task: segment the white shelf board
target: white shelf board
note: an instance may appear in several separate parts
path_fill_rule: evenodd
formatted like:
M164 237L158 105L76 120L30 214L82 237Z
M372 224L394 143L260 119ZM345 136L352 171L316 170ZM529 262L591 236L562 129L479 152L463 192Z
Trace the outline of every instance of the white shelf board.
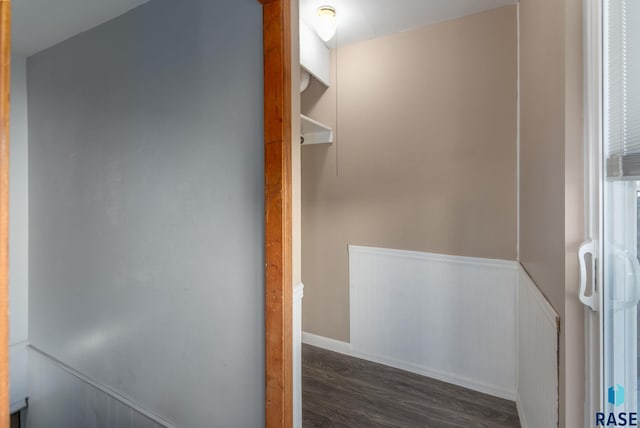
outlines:
M301 133L304 140L303 144L306 145L314 144L333 143L333 130L328 126L306 116L301 114Z
M305 25L304 22L300 21L299 35L300 47L300 65L304 68L313 76L324 85L328 87L331 81L330 50L318 36L315 32Z

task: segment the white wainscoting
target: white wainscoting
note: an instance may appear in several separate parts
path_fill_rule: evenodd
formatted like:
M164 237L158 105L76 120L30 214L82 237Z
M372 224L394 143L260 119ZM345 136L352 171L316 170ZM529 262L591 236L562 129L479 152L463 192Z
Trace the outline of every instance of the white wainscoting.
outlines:
M516 399L516 294L518 267L516 262L354 246L349 246L350 287L350 354L510 400Z
M28 398L28 357L27 350L28 342L24 341L19 343L11 344L9 348L10 380L10 408L11 414L26 407L26 398Z
M558 334L559 317L522 267L520 267L518 285L518 386L517 405L522 428L554 427L558 426Z
M147 412L136 404L83 375L29 345L28 349L29 363L29 387L30 395L28 413L28 427L65 428L87 428L110 427L135 428L176 428L173 424Z
M304 287L303 283L299 283L294 287L293 294L293 310L292 325L293 335L292 339L293 345L293 410L293 424L294 428L302 428L302 358L301 354L302 350L302 302Z

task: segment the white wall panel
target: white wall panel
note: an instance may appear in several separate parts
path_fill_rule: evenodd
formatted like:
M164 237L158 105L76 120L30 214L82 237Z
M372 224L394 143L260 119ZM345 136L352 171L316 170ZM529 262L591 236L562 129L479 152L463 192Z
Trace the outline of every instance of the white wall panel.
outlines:
M10 373L10 407L11 413L18 411L26 406L26 399L29 395L28 382L28 366L27 341L9 345L9 351Z
M317 79L325 85L330 87L330 53L329 49L313 30L300 20L300 60L301 66Z
M293 296L293 313L292 324L293 336L292 340L293 346L293 411L294 412L293 419L294 428L302 428L302 303L304 288L303 283L299 283L294 287Z
M28 396L27 379L27 361L26 346L28 338L28 229L28 128L26 58L12 54L11 75L11 122L10 187L10 239L9 248L10 300L9 304L10 314L10 390L11 410L15 411L24 405L24 399Z
M441 255L406 251L349 246L351 335L351 354L508 399L516 399L515 340L517 266L515 262Z
M65 428L155 428L171 426L161 422L157 422L141 413L106 391L91 384L88 380L74 375L62 365L34 350L30 350L29 354L30 368L29 385L36 393L30 400L30 406L27 416L28 427Z
M524 269L520 266L518 279L518 391L517 402L522 428L554 427L558 426L558 332L559 318L551 306L543 296Z

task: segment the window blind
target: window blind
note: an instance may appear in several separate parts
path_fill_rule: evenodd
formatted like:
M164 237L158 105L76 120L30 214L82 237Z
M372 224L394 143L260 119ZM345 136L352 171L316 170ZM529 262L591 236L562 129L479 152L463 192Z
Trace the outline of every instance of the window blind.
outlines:
M640 179L640 0L608 0L605 36L605 131L607 152L607 174L609 178Z

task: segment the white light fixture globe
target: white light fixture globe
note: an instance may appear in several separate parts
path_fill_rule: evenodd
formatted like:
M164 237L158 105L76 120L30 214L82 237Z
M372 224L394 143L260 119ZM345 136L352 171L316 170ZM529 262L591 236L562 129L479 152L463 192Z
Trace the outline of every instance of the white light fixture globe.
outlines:
M310 83L310 73L305 70L301 68L300 73L300 91L301 93L305 91L308 87Z
M322 40L326 42L332 39L336 33L337 29L336 16L336 11L334 7L328 6L322 6L318 8L317 15L317 20L316 29L317 33Z

